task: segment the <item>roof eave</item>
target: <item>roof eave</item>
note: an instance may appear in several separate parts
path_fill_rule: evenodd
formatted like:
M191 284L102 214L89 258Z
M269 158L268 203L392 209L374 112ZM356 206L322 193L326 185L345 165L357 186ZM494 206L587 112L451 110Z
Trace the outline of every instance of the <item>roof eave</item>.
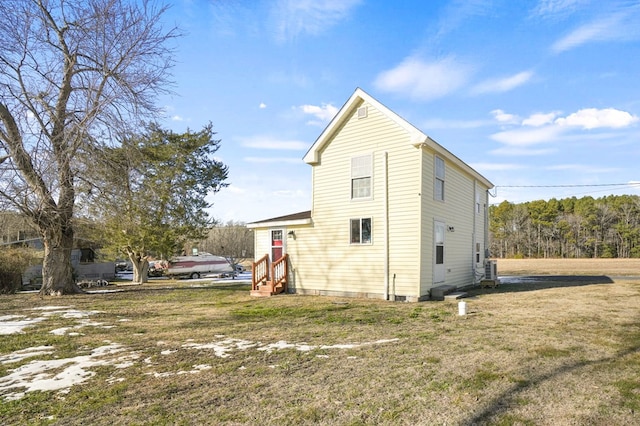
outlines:
M306 219L287 220L273 221L268 221L249 223L245 226L250 229L272 227L298 226L304 225L308 225L312 223L312 218Z

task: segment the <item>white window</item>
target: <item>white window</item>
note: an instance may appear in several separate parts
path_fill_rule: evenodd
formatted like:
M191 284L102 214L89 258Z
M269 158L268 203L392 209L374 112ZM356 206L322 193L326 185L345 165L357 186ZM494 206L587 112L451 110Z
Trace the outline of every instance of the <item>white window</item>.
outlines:
M351 160L351 198L356 199L371 198L372 194L372 155L362 155L364 156L353 157Z
M371 222L371 218L360 218L356 219L350 219L350 244L371 244L372 232Z
M443 159L437 156L435 158L435 170L434 193L434 200L444 201L445 193L445 164Z

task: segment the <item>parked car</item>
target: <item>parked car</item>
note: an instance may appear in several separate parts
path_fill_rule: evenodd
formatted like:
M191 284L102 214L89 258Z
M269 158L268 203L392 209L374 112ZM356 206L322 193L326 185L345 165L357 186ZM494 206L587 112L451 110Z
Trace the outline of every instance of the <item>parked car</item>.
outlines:
M133 270L133 266L131 262L126 260L117 260L113 263L115 263L115 268L116 272L132 271Z
M151 277L159 277L163 276L167 267L166 262L160 261L150 261L149 263L148 276Z

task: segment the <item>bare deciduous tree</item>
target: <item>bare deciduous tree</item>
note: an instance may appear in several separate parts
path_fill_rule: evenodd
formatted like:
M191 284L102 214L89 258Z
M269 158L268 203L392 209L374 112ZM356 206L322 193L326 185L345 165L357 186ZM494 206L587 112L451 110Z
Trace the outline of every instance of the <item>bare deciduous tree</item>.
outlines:
M172 49L169 43L177 34L175 29L163 29L160 19L167 8L148 0L2 0L0 11L0 197L31 220L42 236L45 249L42 294L64 294L80 291L73 281L70 258L74 235L73 221L77 179L87 168L78 164L77 154L89 145L99 145L113 129L137 123L141 118L148 119L158 110L153 106L156 96L166 90L172 58Z
M210 229L207 239L200 242L200 248L204 251L223 256L227 258L232 265L234 265L239 262L253 257L254 253L253 246L254 248L253 230L246 227L245 223L239 223L231 221L222 226L214 227Z

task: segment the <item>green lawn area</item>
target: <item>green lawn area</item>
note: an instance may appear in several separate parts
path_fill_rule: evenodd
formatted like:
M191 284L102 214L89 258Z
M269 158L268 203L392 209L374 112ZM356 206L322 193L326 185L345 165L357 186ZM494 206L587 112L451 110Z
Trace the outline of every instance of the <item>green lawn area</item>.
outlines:
M625 279L606 283L554 282L502 285L495 289L474 289L466 300L468 315L459 316L457 301L409 303L327 297L284 295L268 298L251 298L248 285L229 284L155 283L117 289L125 291L47 298L34 294L0 295L0 386L0 420L1 424L128 425L164 424L355 425L443 425L494 424L498 425L639 424L640 416L640 281Z

